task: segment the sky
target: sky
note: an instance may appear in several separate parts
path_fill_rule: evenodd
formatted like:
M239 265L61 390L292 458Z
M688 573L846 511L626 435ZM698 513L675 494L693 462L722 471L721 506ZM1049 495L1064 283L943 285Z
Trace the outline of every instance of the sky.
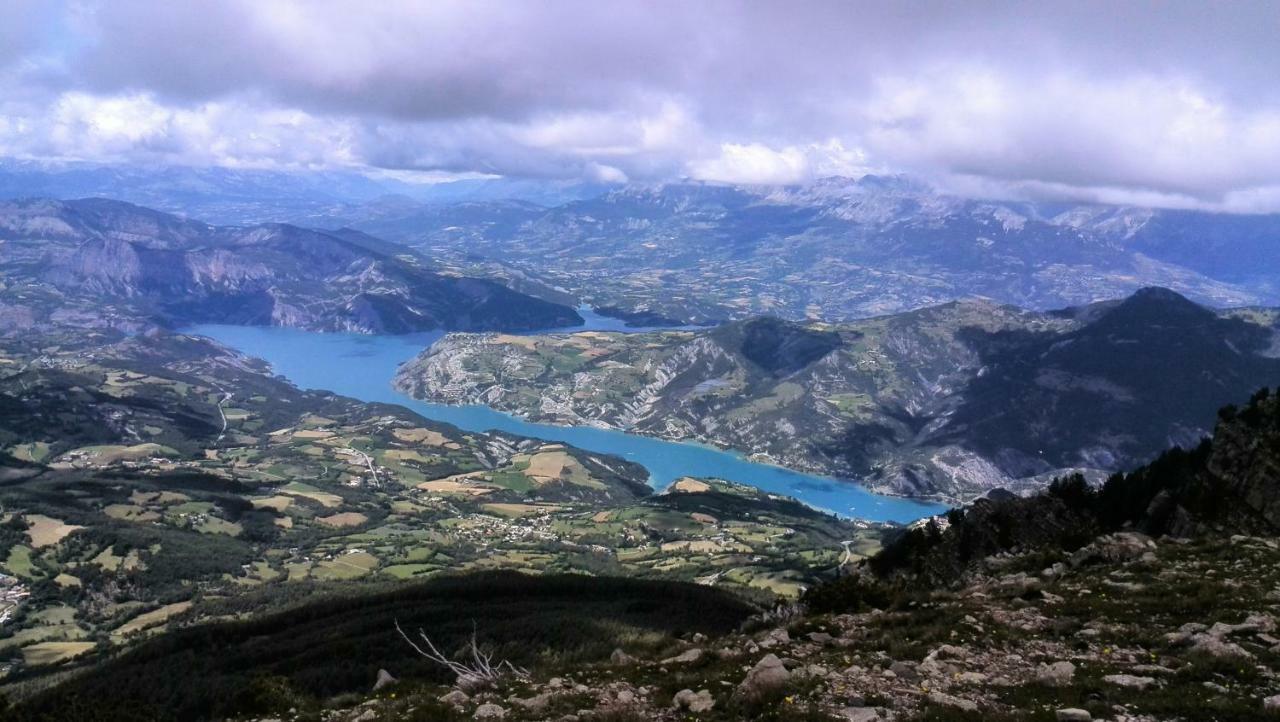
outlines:
M831 175L906 172L965 195L1067 199L1252 212L1280 209L1280 2L864 2L488 1L185 0L177 2L5 0L0 6L0 156L27 159L287 169L349 169L435 179L481 175L615 182L687 179L736 183L801 183Z

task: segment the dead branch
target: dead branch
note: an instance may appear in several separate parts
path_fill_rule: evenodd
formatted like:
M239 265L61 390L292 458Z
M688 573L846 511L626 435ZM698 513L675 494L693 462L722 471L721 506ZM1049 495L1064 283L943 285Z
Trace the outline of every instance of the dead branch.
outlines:
M496 682L509 675L518 679L528 679L530 672L513 664L508 660L502 660L495 664L493 660L493 653L484 652L478 643L478 634L473 621L473 633L464 653L469 652L470 662L451 659L439 650L422 629L418 629L418 636L425 648L416 643L401 627L397 618L394 625L401 637L423 657L449 669L460 679L466 679L487 684Z

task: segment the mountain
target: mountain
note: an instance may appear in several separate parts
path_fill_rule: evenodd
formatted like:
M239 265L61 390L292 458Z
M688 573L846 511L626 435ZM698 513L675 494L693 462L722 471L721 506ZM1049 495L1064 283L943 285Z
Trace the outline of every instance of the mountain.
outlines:
M1191 449L1171 448L1149 463L1127 473L1117 473L1095 488L1078 476L1057 479L1046 491L1024 498L1009 496L979 499L966 508L952 510L940 526L936 520L904 531L866 565L880 579L906 578L920 584L947 585L980 571L999 555L1044 553L1074 555L1074 567L1089 559L1090 551L1079 551L1100 535L1126 533L1153 537L1204 538L1250 535L1275 538L1280 530L1280 394L1263 387L1241 407L1230 405L1221 408L1213 434ZM829 589L816 589L809 599L822 598L818 605L839 604L840 583ZM842 584L854 588L863 580L854 578Z
M1143 289L1126 299L1054 312L1036 312L982 302L961 302L842 324L799 324L772 318L749 319L709 330L622 334L591 332L518 339L488 335L450 334L401 369L396 386L415 397L447 403L482 403L540 421L612 427L674 439L694 439L754 454L787 466L857 479L878 489L909 495L962 500L997 487L1034 489L1067 469L1087 469L1096 476L1137 465L1173 444L1194 446L1211 428L1218 406L1280 379L1277 312L1263 310L1213 311L1165 289Z
M466 179L449 182L420 183L344 170L312 171L287 171L209 167L117 165L76 162L42 162L0 159L0 198L16 199L37 196L66 200L90 197L113 198L219 224L246 225L285 220L301 223L312 217L332 219L357 207L374 207L399 202L414 205L485 201L517 200L554 206L604 193L609 187L590 183L552 182L499 178Z
M908 178L867 176L861 179L829 178L804 186L733 186L690 182L625 186L597 196L549 208L507 202L389 208L383 205L307 221L316 226L348 225L419 248L451 268L473 274L531 274L596 306L651 313L688 322L739 319L755 315L836 321L914 309L958 299L980 298L1036 309L1049 309L1123 296L1145 286L1166 286L1199 302L1218 306L1280 303L1280 215L1236 215L1105 206L975 200L946 195Z
M318 330L343 330L370 333L403 333L436 329L523 330L579 324L582 320L571 308L523 295L493 281L441 274L409 250L353 230L319 231L283 224L242 227L213 226L116 201L88 199L73 201L26 200L0 203L0 269L7 283L1 298L13 326L56 322L71 314L94 316L104 325L159 323L171 326L208 322L289 326Z

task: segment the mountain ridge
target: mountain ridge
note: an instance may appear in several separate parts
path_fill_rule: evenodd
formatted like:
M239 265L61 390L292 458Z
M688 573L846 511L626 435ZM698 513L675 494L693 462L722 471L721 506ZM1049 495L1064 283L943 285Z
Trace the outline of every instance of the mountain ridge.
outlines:
M320 231L277 223L245 227L213 226L117 201L89 199L77 201L26 200L0 204L0 232L9 237L0 252L0 266L12 281L5 293L28 301L13 304L29 308L32 296L50 290L78 301L87 312L100 304L113 305L138 323L157 322L172 326L221 322L294 326L314 330L403 333L436 329L526 330L577 325L583 321L573 309L511 290L494 281L439 273L414 252L354 230ZM56 314L47 306L42 310L47 319Z
M666 331L627 335L592 332L514 340L485 335L450 334L401 369L395 384L410 396L445 403L481 403L544 422L606 426L673 439L694 439L758 455L775 463L855 479L890 493L961 500L997 487L1032 489L1069 469L1089 469L1095 477L1140 463L1172 444L1194 445L1211 427L1217 407L1259 386L1280 381L1276 313L1213 312L1167 290L1147 290L1127 299L1064 312L1040 313L983 302L960 302L845 324L803 324L766 319L736 322L704 332ZM752 359L742 345L752 327L773 329L760 345L766 359L784 336L821 339L812 351L773 368Z

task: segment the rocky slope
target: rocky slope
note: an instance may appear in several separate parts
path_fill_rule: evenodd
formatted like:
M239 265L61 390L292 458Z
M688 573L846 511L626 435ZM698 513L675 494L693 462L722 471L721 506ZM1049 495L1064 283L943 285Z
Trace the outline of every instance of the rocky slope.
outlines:
M1217 407L1280 379L1274 312L1214 312L1163 289L1147 289L1126 299L1049 314L978 302L962 302L840 325L797 325L763 317L703 332L672 331L629 335L591 332L535 337L453 334L438 342L399 372L397 388L419 398L448 403L481 403L541 421L607 426L674 439L695 439L760 455L787 466L855 478L893 493L956 499L979 495L994 487L1035 488L1066 469L1085 469L1099 476L1140 463L1172 444L1194 445L1211 427Z
M1274 538L1239 537L1228 540L1099 539L1096 548L1116 553L1085 564L1025 572L1038 560L1016 555L993 559L990 570L948 590L914 592L887 609L801 616L784 623L759 616L746 632L714 638L690 634L653 653L618 650L610 660L593 664L547 665L525 680L509 679L489 688L461 681L454 686L391 682L358 706L327 710L324 719L346 722L396 722L414 720L604 721L609 720L806 720L814 722L946 721L1007 722L1030 720L1141 722L1220 720L1267 722L1280 710L1280 629L1280 553ZM310 719L297 710L277 717L284 720Z
M395 679L395 670L379 675L373 694L360 701L281 710L280 719L361 722L439 719L540 720L793 720L871 722L884 720L1118 722L1273 721L1280 712L1280 516L1273 502L1280 493L1280 396L1259 392L1242 408L1225 409L1213 437L1194 452L1174 450L1131 474L1114 476L1100 492L1072 479L1035 498L990 500L909 530L877 556L805 596L803 605L757 614L734 633L669 635L659 647L624 644L606 659L546 663L486 681L461 673L448 685Z
M316 330L400 333L442 328L460 330L526 330L582 323L571 308L523 295L492 281L441 274L427 267L421 258L400 247L351 230L325 232L278 224L245 227L216 227L119 202L91 199L76 201L17 201L0 204L0 270L6 283L0 297L5 317L14 326L56 323L69 315L104 319L100 325L189 324L207 322L290 326Z

